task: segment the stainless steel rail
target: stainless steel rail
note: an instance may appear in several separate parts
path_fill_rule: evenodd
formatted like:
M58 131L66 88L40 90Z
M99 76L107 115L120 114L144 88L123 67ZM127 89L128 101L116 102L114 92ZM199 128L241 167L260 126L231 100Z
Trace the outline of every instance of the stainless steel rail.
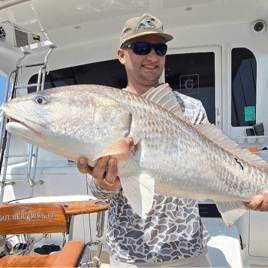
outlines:
M16 69L12 71L9 75L7 79L6 90L4 102L6 102L11 99L15 97L17 89L35 87L36 85L38 91L44 90L45 76L48 71L48 59L53 50L57 47L53 45L49 46L49 50L45 56L43 63L37 63L25 65L21 65L21 63L25 57L31 54L30 52L23 52L23 54L18 60L16 65ZM1 117L0 142L1 146L0 148L1 152L0 157L0 176L3 171L2 178L0 182L1 189L0 198L0 202L3 202L4 193L4 189L6 185L12 185L16 183L16 182L27 181L31 187L30 190L30 196L33 196L33 192L35 184L41 184L45 183L41 180L35 182L35 176L37 163L38 153L38 147L31 145L29 149L28 159L27 176L27 180L6 180L7 174L8 159L11 157L19 157L22 155L11 155L9 154L11 135L7 132L5 128L8 120L2 112ZM37 84L23 85L18 86L18 81L19 71L22 71L22 69L27 68L37 67L40 66L38 74ZM11 84L11 78L14 74L14 78L11 90L9 93L10 82Z
M95 267L99 268L101 265L100 256L102 248L102 242L97 240L96 241L92 241L86 244L86 245L81 258L78 265L79 268L90 267ZM94 257L92 259L91 253L91 249L89 249L93 246L97 246L96 252Z

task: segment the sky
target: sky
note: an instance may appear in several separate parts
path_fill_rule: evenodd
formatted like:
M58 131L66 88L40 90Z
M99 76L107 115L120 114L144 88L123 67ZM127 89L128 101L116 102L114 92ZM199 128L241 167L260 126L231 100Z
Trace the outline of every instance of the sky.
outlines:
M6 86L7 79L1 75L0 76L0 104L1 106L4 101Z

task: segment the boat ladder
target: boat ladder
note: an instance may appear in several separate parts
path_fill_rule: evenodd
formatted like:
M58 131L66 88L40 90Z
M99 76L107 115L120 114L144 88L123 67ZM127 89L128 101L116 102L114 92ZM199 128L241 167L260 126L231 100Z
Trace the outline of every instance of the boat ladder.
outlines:
M9 152L10 148L11 134L7 133L6 128L6 124L10 121L6 117L2 111L1 117L0 138L0 175L2 175L0 181L1 192L0 193L0 202L3 202L5 186L9 185L13 185L17 182L25 181L29 183L30 187L30 196L33 196L33 192L35 184L43 184L43 180L35 181L35 177L37 162L38 151L38 147L30 145L28 154L10 154ZM6 90L4 102L6 102L16 97L16 90L26 88L30 88L37 87L36 91L40 91L44 90L45 78L46 73L48 73L48 57L57 46L51 45L46 55L45 54L44 62L26 65L21 64L22 60L32 53L24 51L22 56L18 60L16 65L16 69L9 74L7 78ZM28 157L27 179L23 180L19 180L11 179L7 180L7 173L8 159L11 157ZM22 73L22 70L26 68L32 68L35 67L39 67L37 82L36 84L18 85L19 77L19 73ZM12 76L14 76L14 79L11 87L10 87Z

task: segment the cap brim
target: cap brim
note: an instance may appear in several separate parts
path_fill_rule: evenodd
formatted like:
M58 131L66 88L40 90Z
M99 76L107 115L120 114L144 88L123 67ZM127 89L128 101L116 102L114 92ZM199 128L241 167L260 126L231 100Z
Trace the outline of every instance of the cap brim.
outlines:
M161 37L166 41L164 42L168 42L172 40L173 38L174 37L168 34L160 33L153 31L145 31L147 32L143 32L132 36L123 41L120 45L120 47L128 41L141 36L150 35L156 35Z

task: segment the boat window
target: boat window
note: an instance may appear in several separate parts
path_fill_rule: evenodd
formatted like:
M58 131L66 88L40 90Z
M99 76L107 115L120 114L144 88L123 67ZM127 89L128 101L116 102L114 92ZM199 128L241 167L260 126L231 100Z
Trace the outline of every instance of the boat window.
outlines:
M252 52L245 48L234 48L231 55L232 57L232 99L231 103L232 115L231 122L233 127L246 126L250 126L256 124L256 59Z
M44 88L46 89L50 88L70 85L81 84L91 84L104 85L118 88L122 88L126 87L127 83L127 79L125 69L123 65L117 60L112 60L100 62L66 68L52 71L50 71L48 75L46 75ZM37 74L30 77L29 84L37 83ZM36 91L36 87L27 89L29 93Z
M215 123L215 56L214 52L200 52L198 53L174 54L166 56L165 81L175 90L181 93L200 100L207 112L208 118L211 123Z

